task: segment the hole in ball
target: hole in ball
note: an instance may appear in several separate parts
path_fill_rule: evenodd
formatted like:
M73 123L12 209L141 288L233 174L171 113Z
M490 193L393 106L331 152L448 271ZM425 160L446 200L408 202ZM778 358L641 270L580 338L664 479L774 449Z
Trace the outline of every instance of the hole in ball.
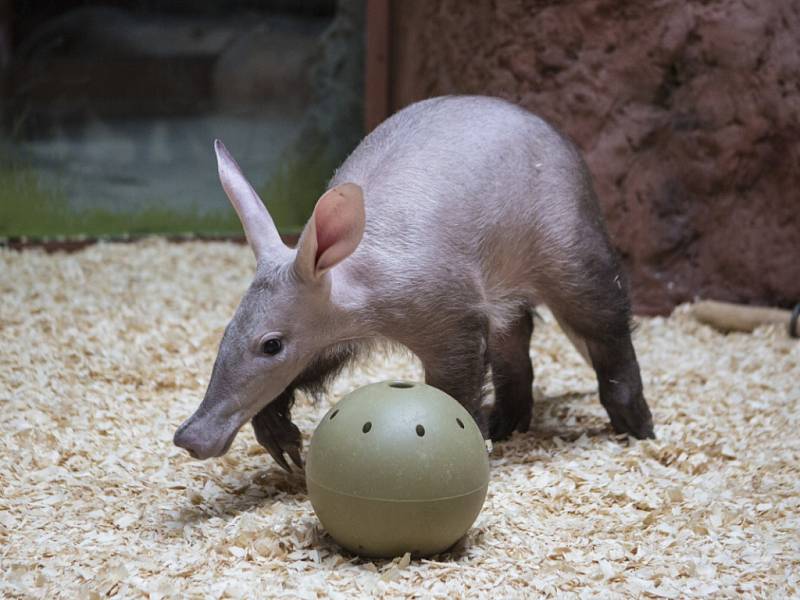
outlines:
M389 384L389 388L390 387L398 389L406 389L413 388L415 384L405 382L397 381L398 382L393 382Z
M460 428L464 429L464 427L465 427L463 423L460 419L461 418L456 418L457 424L458 424Z
M339 413L339 410L337 409L330 415L329 419L332 420L333 420L335 416Z
M417 435L421 437L425 435L425 431L424 427L420 424L419 423L416 427L416 431Z
M362 430L363 433L368 433L371 429L372 425L371 422L367 422L363 425Z

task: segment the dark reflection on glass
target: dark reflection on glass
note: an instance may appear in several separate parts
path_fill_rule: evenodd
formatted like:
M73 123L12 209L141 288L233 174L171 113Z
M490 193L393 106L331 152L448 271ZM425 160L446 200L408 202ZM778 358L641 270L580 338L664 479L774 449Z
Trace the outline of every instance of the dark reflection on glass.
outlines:
M223 138L285 231L299 228L336 165L361 136L361 110L363 22L362 1L243 1L55 2L40 0L0 0L0 236L158 232L238 233L239 226L218 185L211 141Z

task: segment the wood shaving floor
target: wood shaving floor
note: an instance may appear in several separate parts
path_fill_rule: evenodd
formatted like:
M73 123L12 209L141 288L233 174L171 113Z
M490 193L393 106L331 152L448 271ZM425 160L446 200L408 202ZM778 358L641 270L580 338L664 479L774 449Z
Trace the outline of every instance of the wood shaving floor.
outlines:
M369 561L342 554L322 531L310 507L301 476L283 473L244 428L226 458L196 462L170 443L174 428L195 409L204 391L221 333L251 276L253 261L246 247L218 243L171 244L152 239L134 244L100 244L71 255L0 251L0 595L8 597L335 597L523 598L533 595L611 597L783 597L800 595L800 346L775 327L726 337L694 322L682 306L671 318L642 319L635 338L648 397L657 424L657 442L630 442L610 436L591 374L546 312L535 333L531 353L536 373L536 411L534 429L494 448L489 496L475 526L454 551L428 560ZM330 397L317 405L301 398L293 414L306 439L330 402L357 385L393 377L421 378L420 366L408 355L379 356L337 380Z

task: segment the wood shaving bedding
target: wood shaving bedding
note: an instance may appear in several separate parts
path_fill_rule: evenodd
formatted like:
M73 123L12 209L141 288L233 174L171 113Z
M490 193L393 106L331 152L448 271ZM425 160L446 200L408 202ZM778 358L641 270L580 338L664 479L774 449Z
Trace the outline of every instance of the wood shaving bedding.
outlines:
M659 439L642 443L612 436L597 398L593 376L545 310L533 338L536 409L532 431L494 446L490 489L484 509L468 535L449 553L424 560L367 561L342 553L322 529L310 508L301 475L284 473L255 441L249 426L243 429L226 457L199 463L170 443L175 427L195 409L204 392L220 336L252 274L253 262L248 248L224 243L171 244L155 239L132 244L100 244L70 255L0 250L0 594L7 597L51 597L346 598L376 596L433 598L562 596L622 597L785 597L800 594L800 348L777 327L724 336L693 321L682 306L669 318L640 319L635 341ZM410 354L377 355L337 380L328 398L317 404L300 397L293 414L307 441L318 419L338 397L357 386L387 378L422 378L420 366Z

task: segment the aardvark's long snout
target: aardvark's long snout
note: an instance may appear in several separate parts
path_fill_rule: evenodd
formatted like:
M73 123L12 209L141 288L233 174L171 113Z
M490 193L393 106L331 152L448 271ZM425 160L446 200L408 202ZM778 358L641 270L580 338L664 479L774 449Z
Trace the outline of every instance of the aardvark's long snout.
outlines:
M176 446L186 449L192 457L203 460L208 458L221 456L228 451L241 425L234 419L219 421L207 413L201 415L198 411L177 428L174 435L173 441Z

